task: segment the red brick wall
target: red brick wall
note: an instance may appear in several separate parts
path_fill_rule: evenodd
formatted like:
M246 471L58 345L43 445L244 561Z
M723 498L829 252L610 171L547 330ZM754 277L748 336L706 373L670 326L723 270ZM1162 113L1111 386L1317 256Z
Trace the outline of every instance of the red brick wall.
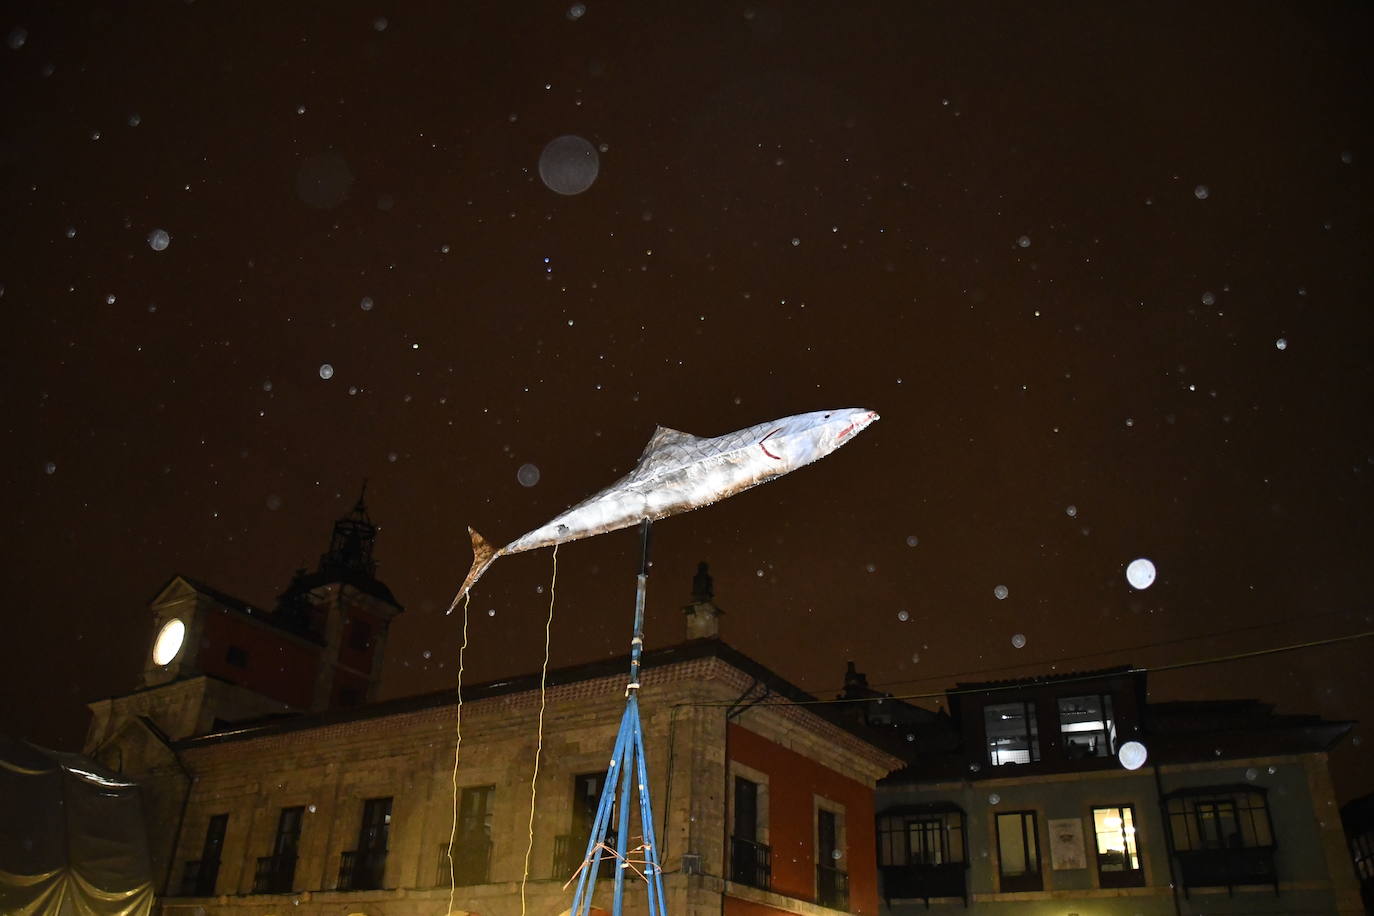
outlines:
M768 804L769 842L772 848L772 891L809 900L814 899L815 875L814 794L843 805L847 847L839 865L848 872L851 913L876 915L878 907L873 789L731 722L728 734L729 758L768 775ZM725 916L761 916L771 908L727 898Z
M257 624L231 612L217 611L206 615L198 661L199 669L207 674L217 676L291 705L306 709L311 703L315 676L318 664L318 651L298 644L264 624ZM230 645L244 649L248 658L246 668L228 664L227 653Z

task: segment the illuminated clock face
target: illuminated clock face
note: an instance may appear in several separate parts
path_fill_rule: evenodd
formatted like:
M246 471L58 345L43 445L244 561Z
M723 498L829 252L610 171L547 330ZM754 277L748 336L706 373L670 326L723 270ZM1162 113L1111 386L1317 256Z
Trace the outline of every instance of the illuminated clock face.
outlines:
M152 656L155 664L165 666L171 663L181 649L185 638L186 627L182 620L173 618L164 625L159 632L154 645Z

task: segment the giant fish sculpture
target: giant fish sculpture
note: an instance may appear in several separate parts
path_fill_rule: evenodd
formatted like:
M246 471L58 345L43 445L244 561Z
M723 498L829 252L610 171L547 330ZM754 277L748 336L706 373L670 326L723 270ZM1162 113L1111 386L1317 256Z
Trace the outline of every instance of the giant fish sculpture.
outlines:
M704 438L661 426L656 429L633 470L624 477L498 550L469 526L475 561L454 602L455 606L498 557L578 540L702 507L792 471L828 455L879 418L874 411L858 408L844 408L799 414L716 437Z

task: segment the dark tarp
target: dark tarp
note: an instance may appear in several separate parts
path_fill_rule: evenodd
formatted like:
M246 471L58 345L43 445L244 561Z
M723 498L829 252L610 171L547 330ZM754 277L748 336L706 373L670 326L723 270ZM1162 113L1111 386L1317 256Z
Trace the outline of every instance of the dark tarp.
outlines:
M81 755L50 751L0 734L0 913L16 916L148 916L154 900L150 860L138 785Z

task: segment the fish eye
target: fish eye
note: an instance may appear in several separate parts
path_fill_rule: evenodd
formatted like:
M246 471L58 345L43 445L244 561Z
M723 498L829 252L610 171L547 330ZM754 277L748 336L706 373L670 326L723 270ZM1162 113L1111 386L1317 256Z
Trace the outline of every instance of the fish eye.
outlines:
M829 419L831 415L830 413L825 413L824 415L824 419Z

